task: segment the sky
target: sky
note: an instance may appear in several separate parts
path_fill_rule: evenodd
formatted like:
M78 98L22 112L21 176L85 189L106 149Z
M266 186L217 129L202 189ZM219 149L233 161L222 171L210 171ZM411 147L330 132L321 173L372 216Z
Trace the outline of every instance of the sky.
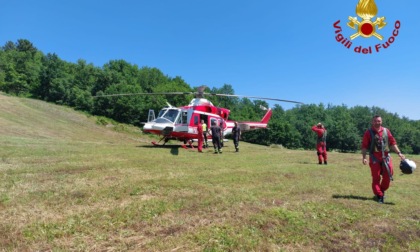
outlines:
M24 0L16 1L0 0L1 11L0 20L0 47L8 41L16 42L20 39L27 39L44 54L55 53L63 60L75 63L80 59L100 67L112 60L124 60L139 67L156 67L169 77L180 77L192 87L204 86L220 88L225 84L231 85L236 94L292 100L310 104L380 107L391 113L414 120L420 120L420 14L420 0L387 1L381 0L370 1L377 5L377 13L368 20L373 22L384 16L386 24L381 30L376 24L374 36L350 38L353 34L358 34L358 25L353 29L347 25L350 16L362 20L356 13L357 0L338 1L334 0L311 1L247 0L121 0L117 1L101 0ZM294 103L277 103L285 109L294 108ZM381 41L376 35L383 37Z

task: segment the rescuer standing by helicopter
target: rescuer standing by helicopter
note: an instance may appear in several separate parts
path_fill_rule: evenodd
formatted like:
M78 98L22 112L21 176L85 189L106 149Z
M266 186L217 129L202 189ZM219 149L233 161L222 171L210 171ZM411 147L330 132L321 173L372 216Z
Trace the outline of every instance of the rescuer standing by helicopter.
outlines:
M220 154L222 153L222 149L220 141L221 141L221 137L222 131L220 127L221 126L218 126L216 121L212 121L211 125L210 130L212 136L212 140L215 154L220 153Z
M319 164L322 164L322 161L324 161L324 164L327 165L327 154L326 143L327 131L324 126L321 123L317 123L319 124L313 126L312 129L316 134L317 132L317 143L316 145L317 153Z
M224 121L222 118L220 121L220 125L219 125L221 129L220 138L220 145L222 149L224 146L224 136L223 132L224 126Z
M233 140L236 152L240 151L239 150L239 139L241 135L241 131L239 125L238 127L238 122L235 122L234 125L235 125L232 129Z
M204 138L203 133L203 127L201 123L202 122L198 122L197 131L198 135L197 139L198 137L198 152L202 152L203 146L203 142Z
M204 120L201 120L202 128L203 133L204 141L203 147L208 148L208 143L207 134L208 132L207 125Z

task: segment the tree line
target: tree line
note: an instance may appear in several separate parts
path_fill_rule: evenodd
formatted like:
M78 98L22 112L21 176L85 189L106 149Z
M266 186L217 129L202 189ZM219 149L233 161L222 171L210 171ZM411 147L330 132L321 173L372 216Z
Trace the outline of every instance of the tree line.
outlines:
M111 118L119 122L139 126L146 121L149 109L159 110L169 103L174 106L182 106L189 103L194 95L143 95L94 98L96 96L121 93L195 92L196 87L192 87L179 76L171 77L152 67L139 67L122 60L111 60L100 68L81 59L74 63L64 61L55 53L44 53L36 48L31 42L25 39L20 39L16 42L8 41L0 49L0 90L13 95L33 98L68 106L92 114ZM272 118L268 125L269 129L248 132L243 135L243 140L252 143L268 145L276 144L293 149L313 149L317 140L310 127L319 122L323 123L328 131L327 148L343 152L354 152L359 150L363 133L369 127L373 115L378 114L382 116L385 126L391 130L397 141L400 148L404 153L420 154L420 120L410 120L377 107L336 105L315 104L297 105L293 109L285 110L279 105L274 105ZM260 121L264 113L260 106L268 107L267 101L251 100L246 98L213 96L208 98L217 106L228 108L231 112L229 119L240 121L247 120ZM232 85L224 84L221 88L207 87L205 92L212 93L235 94Z

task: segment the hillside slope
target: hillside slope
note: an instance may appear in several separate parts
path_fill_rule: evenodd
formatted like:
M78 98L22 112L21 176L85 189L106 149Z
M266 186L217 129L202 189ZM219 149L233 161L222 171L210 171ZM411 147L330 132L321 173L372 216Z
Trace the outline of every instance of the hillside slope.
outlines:
M95 119L73 109L53 104L38 100L8 96L0 93L0 139L13 139L18 138L23 139L54 140L58 141L62 140L71 141L94 142L117 141L138 141L141 139L135 139L125 134L118 133L110 127L105 127L96 123ZM140 133L139 128L131 129Z

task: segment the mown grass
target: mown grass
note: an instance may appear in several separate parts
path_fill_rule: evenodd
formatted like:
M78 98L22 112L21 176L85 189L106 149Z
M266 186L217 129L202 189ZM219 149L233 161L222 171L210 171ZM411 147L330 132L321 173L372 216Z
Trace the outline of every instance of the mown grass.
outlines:
M419 173L404 176L396 169L395 180L387 194L386 204L377 204L372 198L369 166L361 165L361 155L331 152L329 165L317 165L314 151L292 150L241 143L240 153L235 153L231 142L227 143L223 154L212 154L211 149L201 153L181 148L177 142L164 147L154 147L149 144L151 140L134 127L106 124L103 118L98 119L61 107L33 100L12 98L0 94L0 251L393 251L420 251ZM419 165L420 157L410 156Z

